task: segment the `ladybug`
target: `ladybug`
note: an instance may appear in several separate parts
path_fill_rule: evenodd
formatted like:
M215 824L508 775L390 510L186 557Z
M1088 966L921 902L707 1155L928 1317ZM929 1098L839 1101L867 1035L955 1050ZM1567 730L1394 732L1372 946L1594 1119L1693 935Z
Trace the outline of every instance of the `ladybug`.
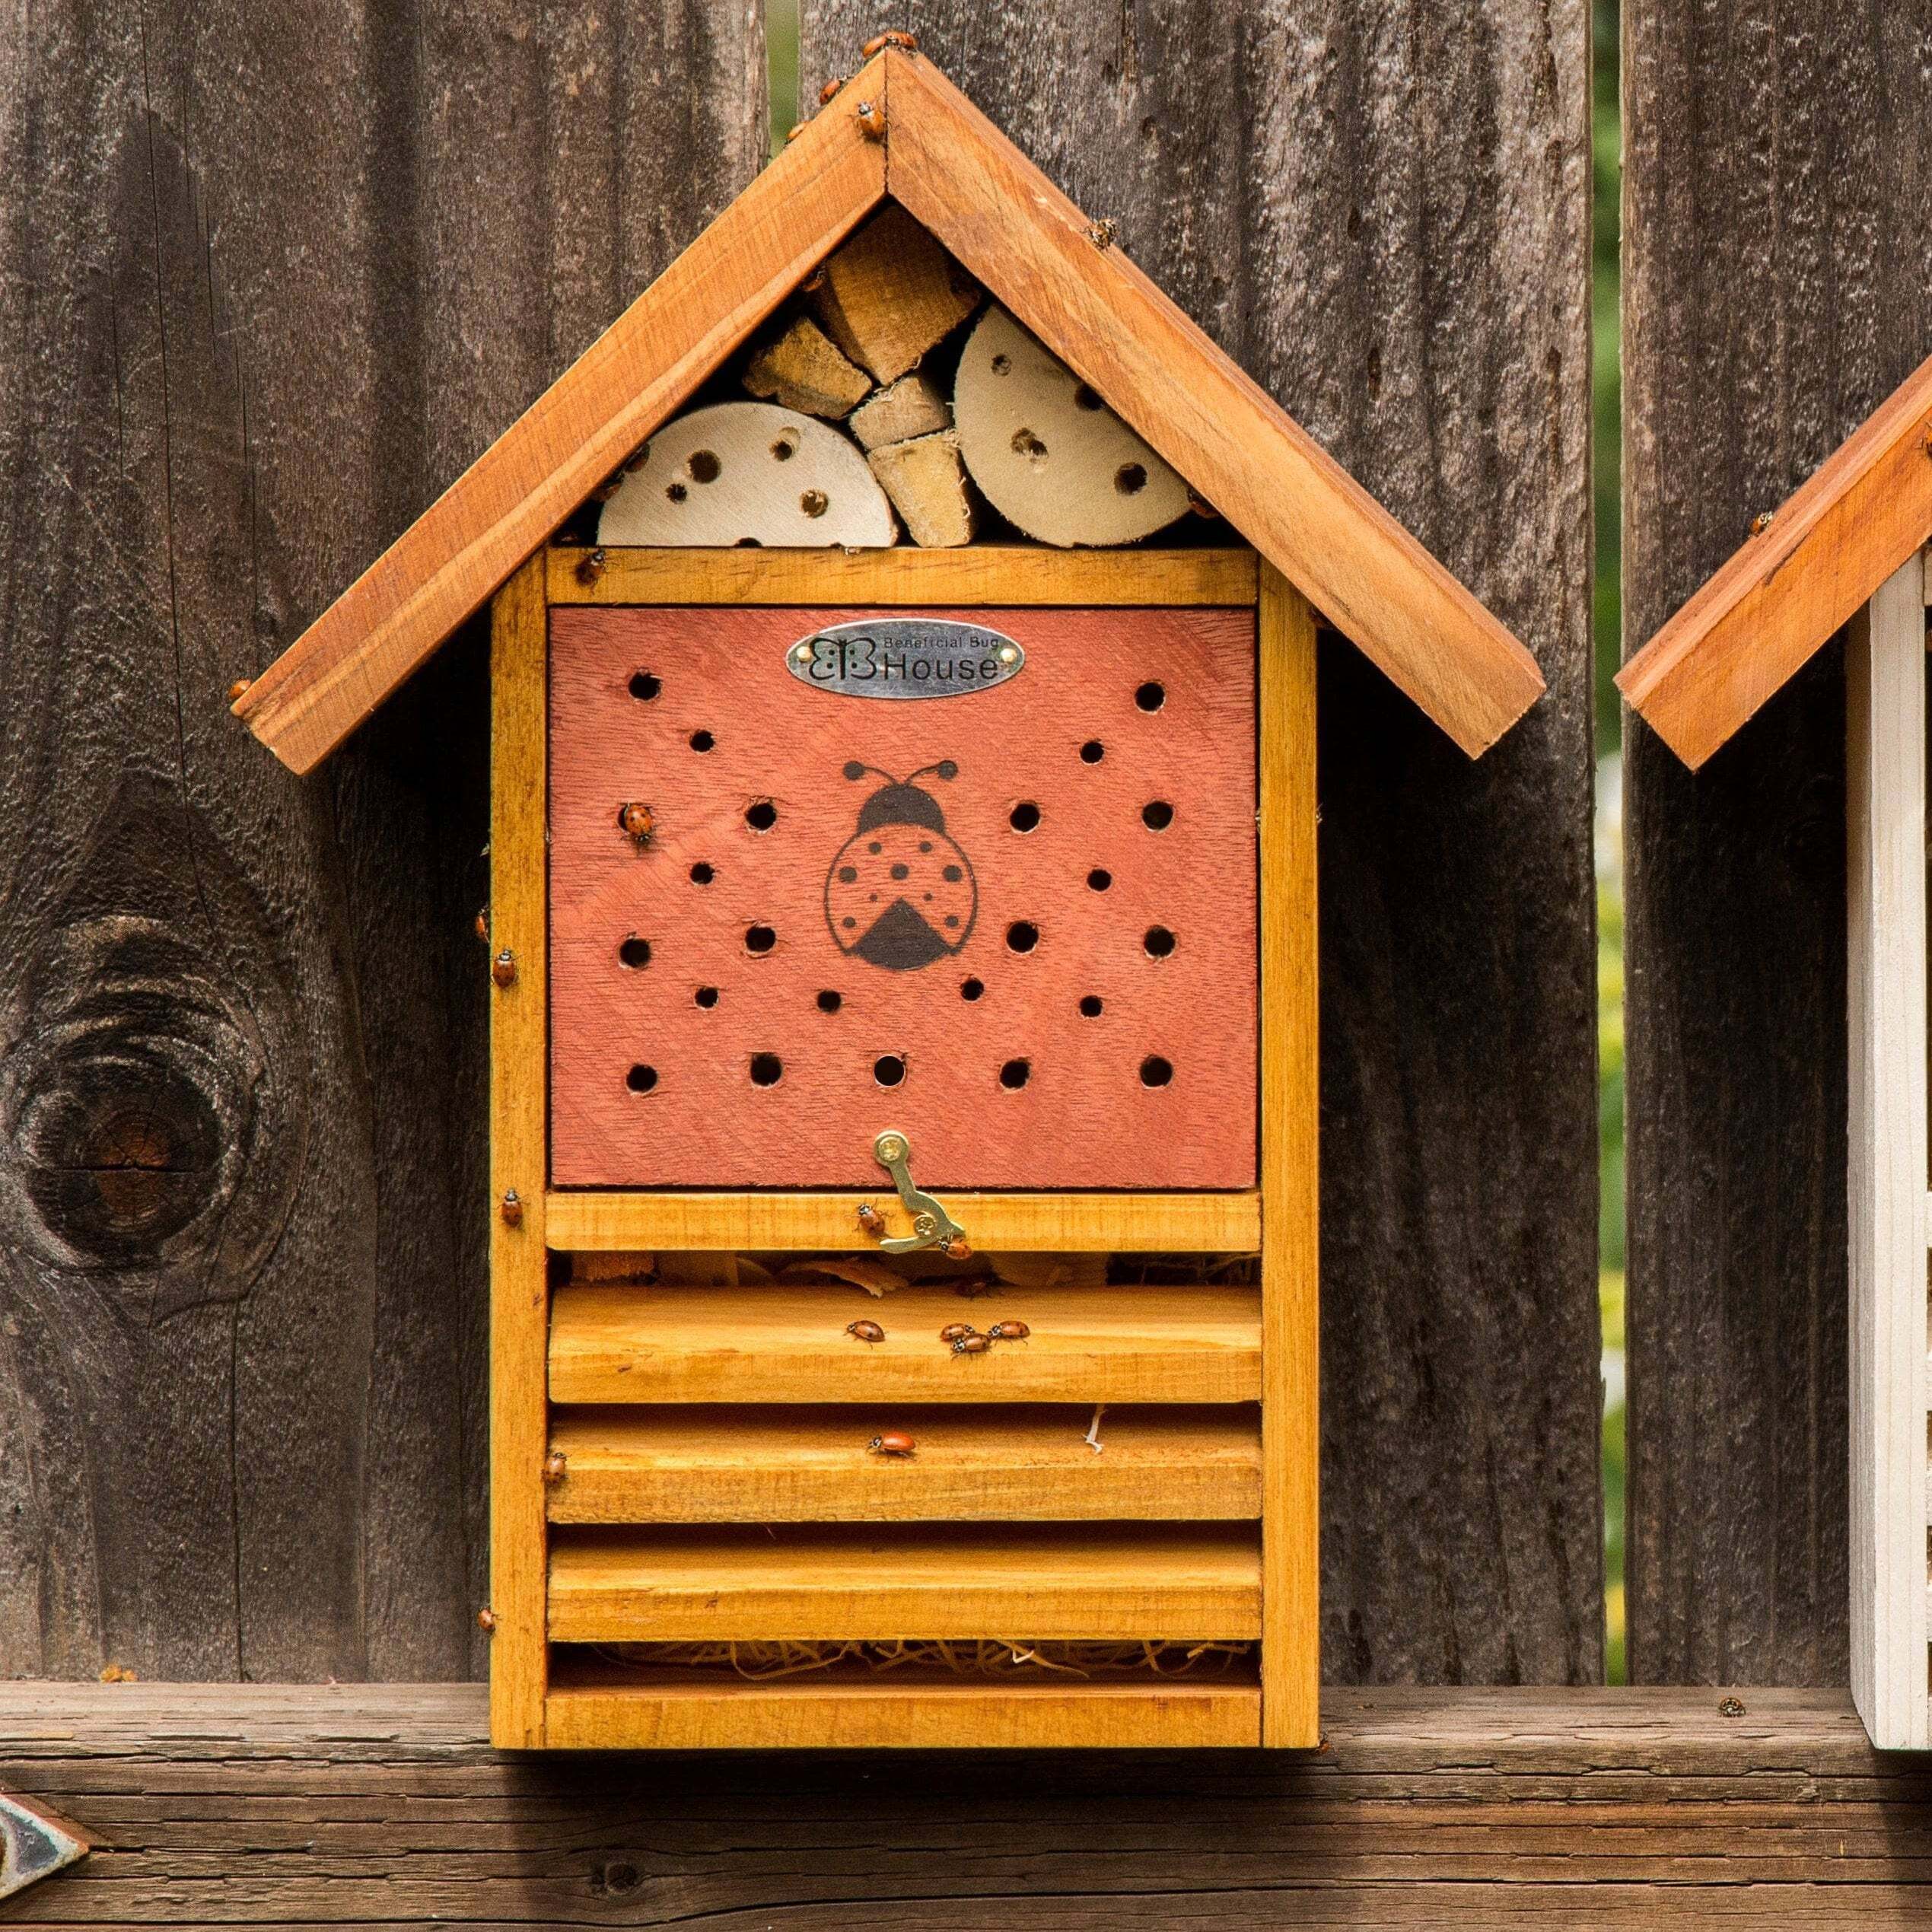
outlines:
M914 1438L904 1430L887 1429L871 1439L867 1446L869 1453L890 1457L904 1458L912 1456L917 1447Z
M841 951L890 971L914 970L957 953L971 934L977 912L976 883L966 855L947 832L944 812L936 797L914 781L930 774L948 783L957 775L957 765L947 759L901 779L855 760L843 766L845 778L855 782L870 774L886 781L860 807L855 832L836 855L826 880L825 905L828 926Z

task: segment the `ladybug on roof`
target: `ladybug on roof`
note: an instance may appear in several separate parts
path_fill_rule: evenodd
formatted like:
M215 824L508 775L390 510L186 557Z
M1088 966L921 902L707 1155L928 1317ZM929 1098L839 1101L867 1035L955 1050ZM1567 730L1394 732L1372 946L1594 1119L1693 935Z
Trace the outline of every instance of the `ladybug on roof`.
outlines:
M914 781L930 775L949 783L958 775L956 762L947 759L902 778L854 759L845 764L844 777L855 782L870 775L885 781L860 807L855 832L836 855L827 876L825 899L828 927L842 952L891 971L914 970L958 952L971 934L977 912L976 883L966 855L947 832L944 810L934 793Z

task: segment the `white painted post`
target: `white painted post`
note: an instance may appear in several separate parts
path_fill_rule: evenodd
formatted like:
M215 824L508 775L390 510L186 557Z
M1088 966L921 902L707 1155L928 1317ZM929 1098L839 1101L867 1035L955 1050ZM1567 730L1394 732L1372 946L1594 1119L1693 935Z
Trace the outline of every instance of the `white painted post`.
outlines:
M1848 728L1850 1334L1852 1689L1873 1743L1883 1748L1932 1749L1932 1695L1928 1695L1927 1441L1928 1222L1927 1036L1926 553L1918 553L1881 587L1854 622L1848 653Z

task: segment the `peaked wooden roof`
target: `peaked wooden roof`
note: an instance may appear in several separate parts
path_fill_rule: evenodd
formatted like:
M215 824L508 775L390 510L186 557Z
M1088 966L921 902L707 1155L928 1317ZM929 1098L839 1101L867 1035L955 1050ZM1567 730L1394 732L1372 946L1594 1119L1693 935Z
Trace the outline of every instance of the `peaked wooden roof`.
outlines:
M1616 680L1625 698L1690 767L1698 767L1774 695L1932 535L1932 359L1927 360L1815 473L1627 664Z
M650 288L238 699L234 711L289 767L306 772L340 743L722 363L867 214L890 194L928 229L992 294L1068 364L1469 753L1480 754L1517 719L1545 688L1535 660L1521 644L1253 383L925 59L893 47L871 61Z

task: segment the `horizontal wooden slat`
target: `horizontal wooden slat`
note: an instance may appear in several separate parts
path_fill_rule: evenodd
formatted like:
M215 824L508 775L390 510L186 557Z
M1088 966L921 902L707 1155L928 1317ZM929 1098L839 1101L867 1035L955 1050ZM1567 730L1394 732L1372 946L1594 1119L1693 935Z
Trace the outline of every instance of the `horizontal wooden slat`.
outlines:
M1260 1513L1259 1415L1249 1408L1119 1408L1103 1417L1097 1453L1086 1439L1091 1412L1082 1407L609 1408L555 1410L550 1443L566 1459L564 1477L549 1491L550 1520L558 1523L1252 1518ZM887 1428L909 1433L916 1447L904 1459L870 1453L868 1442Z
M805 1676L765 1682L692 1683L643 1679L631 1684L580 1684L554 1691L546 1705L547 1735L551 1746L565 1749L1039 1748L1255 1746L1259 1742L1259 1691L1252 1680L1014 1684L904 1680L896 1673L871 1685Z
M549 1246L558 1251L771 1251L851 1249L861 1243L856 1211L863 1202L884 1214L889 1236L909 1233L909 1221L889 1189L883 1192L633 1192L555 1191L546 1199L546 1227ZM947 1193L944 1203L982 1251L1246 1253L1260 1245L1260 1195L1250 1190L1233 1192L1082 1194Z
M1252 1288L1119 1287L1036 1290L1007 1288L970 1300L944 1286L912 1287L880 1299L836 1284L739 1289L572 1284L553 1297L549 1361L550 1399L558 1404L874 1402L1245 1402L1259 1398L1260 1373L1259 1294ZM944 1327L963 1319L982 1328L1002 1318L1024 1321L1030 1337L978 1354L957 1356L938 1337ZM847 1332L855 1320L877 1322L885 1339L870 1344Z
M953 1529L713 1529L647 1532L559 1531L550 1558L549 1634L555 1642L1009 1638L1016 1641L1252 1640L1259 1632L1259 1552L1251 1526L1110 1526L1103 1529L1033 1525Z
M1256 555L1246 548L1065 551L1026 545L979 545L958 549L868 551L607 548L594 567L590 550L558 548L549 553L549 600L555 604L1005 606L1143 606L1253 604L1257 595Z

